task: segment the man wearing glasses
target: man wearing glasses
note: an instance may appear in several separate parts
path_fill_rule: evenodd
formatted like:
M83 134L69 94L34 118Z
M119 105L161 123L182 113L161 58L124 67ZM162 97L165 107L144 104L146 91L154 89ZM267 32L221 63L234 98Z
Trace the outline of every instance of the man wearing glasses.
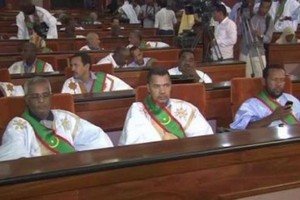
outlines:
M102 129L94 125L70 112L62 110L51 109L51 87L49 82L47 79L39 77L34 77L26 82L24 86L25 95L26 109L20 117L16 117L11 120L5 130L0 148L0 160L7 160L16 159L22 157L29 157L68 153L79 151L102 148L111 147L113 146L108 136L104 133Z

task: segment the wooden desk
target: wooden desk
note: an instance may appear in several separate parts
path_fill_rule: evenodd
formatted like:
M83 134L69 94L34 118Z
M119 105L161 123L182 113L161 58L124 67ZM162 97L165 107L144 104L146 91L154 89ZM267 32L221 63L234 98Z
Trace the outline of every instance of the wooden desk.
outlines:
M274 43L267 45L267 49L266 53L268 64L276 64L295 63L300 63L300 44L283 44L285 45L273 44Z
M300 127L296 126L260 129L236 133L228 133L169 141L91 151L73 153L62 155L49 156L18 160L0 163L0 199L12 199L33 200L37 199L50 200L59 199L82 200L103 198L107 200L130 199L141 199L145 200L160 199L183 199L196 200L200 199L211 200L221 199L226 200L239 198L300 187Z

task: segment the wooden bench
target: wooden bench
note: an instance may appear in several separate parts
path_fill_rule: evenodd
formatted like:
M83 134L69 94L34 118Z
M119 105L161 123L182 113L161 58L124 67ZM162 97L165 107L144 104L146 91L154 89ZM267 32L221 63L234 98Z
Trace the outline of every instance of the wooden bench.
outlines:
M211 200L220 199L225 200L238 199L263 194L269 195L273 192L287 191L295 188L294 196L299 196L300 178L300 126L291 126L280 128L269 128L233 133L227 133L176 140L121 147L51 156L38 157L30 159L22 159L0 163L1 172L0 177L0 199L11 199L34 200L38 199L53 200L60 198L73 200L96 199L103 196L106 200L140 199L146 200L159 199L183 199L196 200L200 199Z

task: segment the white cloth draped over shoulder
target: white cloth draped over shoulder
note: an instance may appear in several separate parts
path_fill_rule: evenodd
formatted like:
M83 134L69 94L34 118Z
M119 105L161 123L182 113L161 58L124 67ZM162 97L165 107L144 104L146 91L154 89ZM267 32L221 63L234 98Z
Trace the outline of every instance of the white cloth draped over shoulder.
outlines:
M113 66L113 68L124 68L128 67L126 63L124 66L119 66L115 61L113 57L113 53L110 53L110 54L103 58L97 62L97 65L106 64L112 64Z
M124 1L124 4L119 8L119 12L122 13L122 11L125 13L129 20L129 23L132 24L140 23L140 21L139 21L136 13L133 7L128 1Z
M106 74L106 76L104 88L103 92L115 91L122 90L132 90L133 88L131 87L126 83L117 77L114 76L109 74ZM84 86L80 86L80 81L75 79L76 78L72 77L68 79L67 79L64 84L61 93L80 94L84 93L81 88L81 87L85 87Z
M212 83L212 81L210 77L205 73L199 70L196 70L196 72L200 78L199 82L210 83ZM182 73L179 69L179 67L175 67L168 70L168 71L170 75L182 75Z
M246 129L249 123L252 122L260 120L270 115L272 112L266 105L256 98L251 98L247 100L240 106L240 107L235 115L234 122L229 125L233 129ZM293 102L292 111L294 115L297 119L300 119L300 104L298 99L291 95L286 93L283 93L277 100L277 101L280 105L284 106L287 101L291 101ZM280 124L284 122L278 120L270 124L269 126L275 126Z
M24 61L20 61L13 63L9 68L9 70L8 68L10 74L20 74L25 73L25 66ZM46 62L45 61L44 70L43 72L54 72L54 71L51 64L50 64ZM36 63L38 62L35 62L35 63L31 70L31 73L35 73L36 71Z
M142 102L133 103L128 112L122 134L119 141L119 145L126 145L144 143L150 142L159 141L163 140L163 130L156 124L147 111L144 106ZM191 137L205 135L213 134L212 128L196 107L189 103L181 100L174 99L170 99L167 107L170 112L175 119L180 123L183 128L186 137Z
M57 26L56 25L57 21L55 17L51 15L48 11L41 7L35 6L37 15L39 17L40 21L41 22L45 22L49 28L48 32L47 33L47 39L54 39L58 38ZM30 36L29 35L28 29L25 22L25 17L23 12L19 12L19 13L16 17L16 23L18 27L18 39L29 39ZM29 19L33 20L33 15L32 15L28 17L31 18Z
M13 85L12 83L8 82L0 82L0 90L3 94L3 95L7 97L12 96L24 96L24 91L22 86L20 85Z
M61 110L52 110L54 118L51 128L55 130L57 135L63 138L74 147L76 151L80 151L96 149L103 148L112 147L113 145L111 141L105 132L100 128L83 119L80 118L76 115L67 111ZM21 157L31 157L48 155L55 154L44 146L36 136L33 128L28 121L23 118L19 117L15 117L8 124L3 136L2 143L0 147L0 161L7 160L17 159Z

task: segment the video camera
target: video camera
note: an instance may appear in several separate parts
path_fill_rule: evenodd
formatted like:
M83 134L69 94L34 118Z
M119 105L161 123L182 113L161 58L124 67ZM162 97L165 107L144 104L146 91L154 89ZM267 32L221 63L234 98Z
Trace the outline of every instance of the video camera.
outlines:
M186 14L197 14L200 18L201 16L202 24L203 25L209 25L210 23L210 21L213 15L213 9L214 5L216 2L216 0L191 0L190 3L185 6L185 10Z

